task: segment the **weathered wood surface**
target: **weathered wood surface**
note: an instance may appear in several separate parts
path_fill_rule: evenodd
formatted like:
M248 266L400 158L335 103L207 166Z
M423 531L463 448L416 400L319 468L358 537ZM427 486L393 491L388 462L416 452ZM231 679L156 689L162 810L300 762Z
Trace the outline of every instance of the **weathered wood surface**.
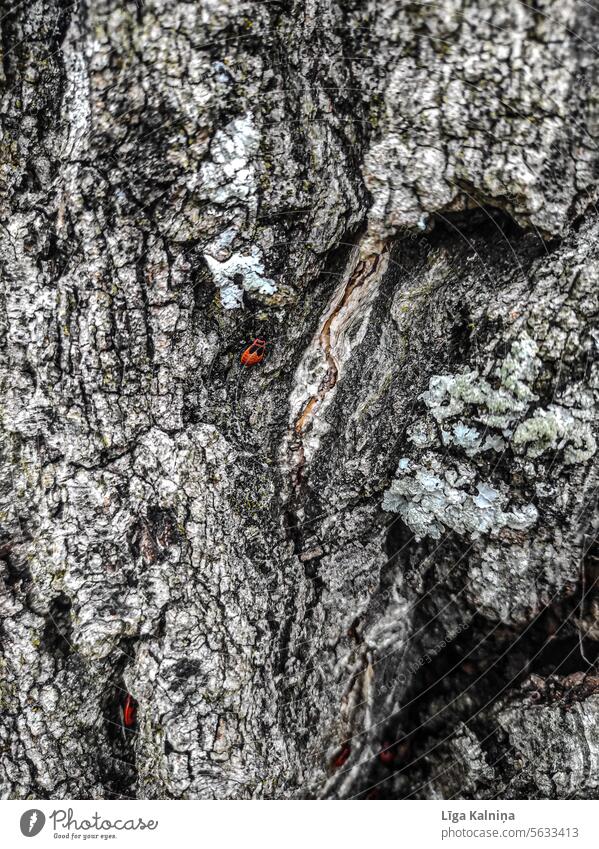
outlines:
M597 796L599 748L596 680L587 673L599 631L595 592L598 256L597 9L579 0L390 2L36 1L2 4L0 257L1 273L1 782L5 797L267 798ZM264 363L242 370L238 356L256 335L269 341ZM119 710L128 691L138 700L136 731L123 732Z

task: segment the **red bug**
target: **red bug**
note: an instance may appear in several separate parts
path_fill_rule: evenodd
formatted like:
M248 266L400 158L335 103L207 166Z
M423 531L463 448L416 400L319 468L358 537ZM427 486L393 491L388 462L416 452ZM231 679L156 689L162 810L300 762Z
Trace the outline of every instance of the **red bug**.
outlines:
M349 757L351 753L351 748L349 744L345 744L332 760L331 765L333 769L339 769L345 764Z
M266 341L258 338L256 338L249 347L244 350L241 356L241 362L245 367L249 367L258 363L261 362L265 355Z
M123 715L123 723L126 728L134 728L136 721L137 703L133 697L128 693L124 702L122 713Z
M383 743L383 749L380 751L378 756L380 762L386 765L390 765L395 761L396 757L396 751L394 745L387 742Z

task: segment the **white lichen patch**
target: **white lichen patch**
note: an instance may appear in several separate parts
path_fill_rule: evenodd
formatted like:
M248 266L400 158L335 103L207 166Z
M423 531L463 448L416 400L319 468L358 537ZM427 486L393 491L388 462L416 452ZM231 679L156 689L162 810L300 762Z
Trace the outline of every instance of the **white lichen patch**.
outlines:
M469 458L482 451L493 450L500 452L504 450L506 443L504 439L500 436L483 433L475 427L471 427L460 420L449 429L441 428L441 438L444 446L454 445L462 449Z
M222 304L225 309L235 309L243 307L243 292L266 296L273 295L277 290L275 282L266 276L261 250L253 245L249 254L235 253L224 261L220 261L207 253L204 256L215 282L219 289Z
M429 447L437 442L437 431L433 422L429 420L417 420L407 431L407 435L410 442L418 448L424 448Z
M438 539L448 530L476 539L484 534L496 535L504 526L515 530L526 530L537 521L537 509L531 504L510 508L508 494L503 485L494 486L485 482L476 483L476 494L471 494L468 490L475 482L475 472L462 466L458 471L444 471L440 463L433 455L428 455L426 465L415 463L404 458L400 461L396 478L383 496L383 510L397 512L414 533L417 539L427 536Z
M236 118L215 134L211 144L211 159L203 164L198 175L192 179L192 184L188 187L195 188L198 184L201 196L206 197L211 203L226 204L241 200L246 206L249 202L250 209L255 206L256 182L255 159L258 153L260 136L258 131L255 127L251 113L247 115Z

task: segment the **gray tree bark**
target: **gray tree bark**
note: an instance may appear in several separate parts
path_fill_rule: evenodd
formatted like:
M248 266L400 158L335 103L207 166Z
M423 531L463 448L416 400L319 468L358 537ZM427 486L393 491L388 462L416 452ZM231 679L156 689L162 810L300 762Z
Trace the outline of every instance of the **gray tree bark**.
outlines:
M2 262L1 411L1 785L7 798L396 798L597 797L599 793L599 679L594 673L599 627L596 528L599 282L597 8L575 0L401 1L35 0L2 4L0 257ZM239 356L256 336L268 341L263 363L243 369ZM123 708L129 694L137 704L134 720L124 725Z

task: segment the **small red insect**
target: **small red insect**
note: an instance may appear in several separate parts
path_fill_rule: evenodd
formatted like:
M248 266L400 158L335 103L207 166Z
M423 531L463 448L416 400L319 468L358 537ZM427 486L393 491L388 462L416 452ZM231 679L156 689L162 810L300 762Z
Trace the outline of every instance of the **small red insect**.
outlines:
M411 745L409 739L402 742L397 742L393 743L385 741L378 755L379 761L386 766L391 766L398 762L405 762L410 759Z
M241 356L241 362L245 367L249 367L261 362L265 355L266 341L258 338L256 338L249 347L245 349Z
M380 751L378 756L380 762L386 765L392 764L395 760L397 754L395 748L392 743L385 742L383 745L383 749Z
M332 760L331 765L333 769L339 769L345 764L349 757L351 753L351 748L349 744L345 744Z
M135 726L136 722L137 703L133 697L129 694L127 694L123 708L123 722L126 728L131 728Z

